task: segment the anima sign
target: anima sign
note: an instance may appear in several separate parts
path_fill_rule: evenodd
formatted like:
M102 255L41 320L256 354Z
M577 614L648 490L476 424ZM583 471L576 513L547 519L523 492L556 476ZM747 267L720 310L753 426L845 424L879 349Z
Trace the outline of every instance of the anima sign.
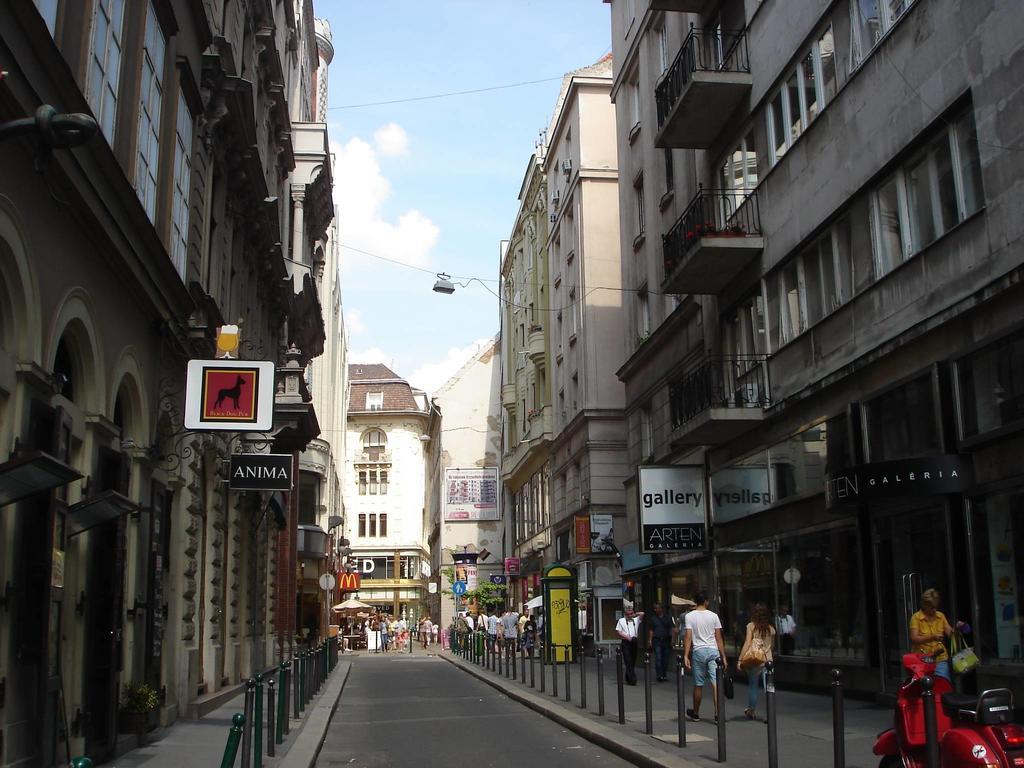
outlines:
M271 490L288 491L292 490L292 456L288 454L232 454L230 463L229 486L230 490Z
M706 548L706 524L707 496L704 478L704 467L696 465L674 465L655 467L639 467L639 489L640 551L645 554L683 550L700 550Z
M275 364L271 361L191 360L188 365L184 425L186 429L203 430L266 431L272 429L273 421Z

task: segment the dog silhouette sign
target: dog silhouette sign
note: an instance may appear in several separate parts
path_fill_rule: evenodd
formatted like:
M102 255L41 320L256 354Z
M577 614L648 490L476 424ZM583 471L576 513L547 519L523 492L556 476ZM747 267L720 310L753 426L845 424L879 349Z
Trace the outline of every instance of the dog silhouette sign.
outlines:
M186 392L185 428L200 430L241 430L264 431L272 429L275 367L272 361L243 361L219 359L215 360L193 360L189 362Z

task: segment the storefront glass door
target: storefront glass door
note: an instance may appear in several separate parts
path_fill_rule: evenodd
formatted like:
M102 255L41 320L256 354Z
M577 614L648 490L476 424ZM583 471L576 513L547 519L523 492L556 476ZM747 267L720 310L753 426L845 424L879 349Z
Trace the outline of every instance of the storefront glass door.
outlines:
M895 691L904 675L901 657L910 650L909 629L910 616L919 609L920 595L924 590L933 588L939 591L943 602L940 608L947 616L955 615L949 589L951 582L948 535L948 517L944 507L934 507L880 518L874 523L874 538L879 636L882 655L881 672L882 691Z

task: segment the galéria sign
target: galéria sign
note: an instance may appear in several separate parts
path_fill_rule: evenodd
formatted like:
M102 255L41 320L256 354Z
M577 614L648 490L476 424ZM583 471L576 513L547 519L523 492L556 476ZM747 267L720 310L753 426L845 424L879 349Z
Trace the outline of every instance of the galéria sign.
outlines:
M860 465L826 477L825 489L826 506L830 508L845 504L854 504L901 495L936 495L965 492L974 485L974 470L972 457L968 455L942 455Z
M230 463L229 486L230 490L265 490L288 491L292 490L292 454L232 454Z
M706 544L706 513L707 507L704 468L698 465L673 465L653 467L638 467L638 475L640 534L640 552L649 554L669 551L705 549Z

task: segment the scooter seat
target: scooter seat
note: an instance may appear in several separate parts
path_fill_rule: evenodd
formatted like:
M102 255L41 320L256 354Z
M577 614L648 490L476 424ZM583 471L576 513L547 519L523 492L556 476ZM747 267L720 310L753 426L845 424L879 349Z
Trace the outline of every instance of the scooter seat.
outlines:
M949 693L944 694L941 699L943 711L951 718L986 725L992 725L1013 722L1013 700L1011 691L1007 689L989 689L977 696L967 694Z

